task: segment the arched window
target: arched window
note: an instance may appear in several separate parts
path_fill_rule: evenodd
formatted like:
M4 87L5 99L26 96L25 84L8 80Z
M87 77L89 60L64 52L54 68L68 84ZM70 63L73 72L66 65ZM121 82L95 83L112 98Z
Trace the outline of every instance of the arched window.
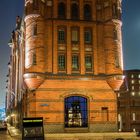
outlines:
M71 5L71 18L74 19L79 19L79 8L78 4L74 3Z
M91 7L89 4L85 4L84 7L84 19L87 20L91 20L92 16L92 15L91 12L92 14Z
M65 4L61 2L61 3L58 4L58 18L65 18L66 17L65 13L66 15L66 11Z
M71 97L67 97L65 100L65 127L87 127L88 125L88 119L87 104L87 99L83 97L79 96L69 96Z

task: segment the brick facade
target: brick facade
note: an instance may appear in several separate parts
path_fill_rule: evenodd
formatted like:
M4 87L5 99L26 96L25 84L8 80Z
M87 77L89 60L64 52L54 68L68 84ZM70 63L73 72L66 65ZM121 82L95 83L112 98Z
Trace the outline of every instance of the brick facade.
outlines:
M25 2L25 19L24 17L25 25L25 69L24 80L28 87L27 98L27 117L39 116L43 116L46 132L63 132L76 131L80 132L84 131L91 132L117 131L117 99L114 90L117 90L121 84L122 80L120 79L122 74L122 50L121 27L121 21L120 17L121 11L121 0L107 1L100 1L92 0L88 1L80 0L75 1L69 0L65 1L53 0L48 1L34 0L35 1L27 0ZM65 121L66 111L66 104L65 100L69 97L83 97L87 100L86 105L86 114L81 114L86 116L87 123L86 127L65 127L66 119ZM70 9L75 8L75 11Z

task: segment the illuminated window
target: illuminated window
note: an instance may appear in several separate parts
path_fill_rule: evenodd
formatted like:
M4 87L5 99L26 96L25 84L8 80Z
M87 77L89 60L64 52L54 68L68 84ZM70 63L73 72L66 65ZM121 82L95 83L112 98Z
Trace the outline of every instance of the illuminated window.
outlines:
M139 73L138 78L140 78L140 74Z
M72 58L72 69L74 70L78 70L79 68L79 60L78 55L73 55Z
M134 78L134 75L132 73L131 78Z
M135 121L136 119L136 114L134 113L132 113L132 120Z
M134 86L132 86L132 90L134 90Z
M134 80L132 80L131 83L134 84Z
M135 96L135 92L131 92L131 95L134 96Z
M90 55L86 55L85 58L85 67L86 71L91 71L92 69L92 56Z
M92 14L90 13L92 13L91 10L91 6L89 4L85 4L84 7L84 19L86 20L90 20L92 18Z
M87 103L87 99L83 97L79 96L72 96L65 99L65 127L87 127L88 125L88 116Z
M59 70L65 70L65 63L66 59L65 61L65 55L63 54L61 55L59 55L58 58L58 64Z
M72 43L73 43L77 44L79 41L79 28L75 28L77 27L71 29L73 30L71 32L72 36Z

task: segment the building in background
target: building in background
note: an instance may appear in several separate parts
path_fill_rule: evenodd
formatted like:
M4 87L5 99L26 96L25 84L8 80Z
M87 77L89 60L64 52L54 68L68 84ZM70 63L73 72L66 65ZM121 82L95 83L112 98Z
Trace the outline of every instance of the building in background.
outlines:
M121 26L122 25L121 18L121 0L116 0L112 1L108 0L104 1L100 0L90 0L86 1L80 0L46 0L25 0L25 13L23 30L20 30L20 34L18 37L23 34L25 36L24 40L21 44L17 45L19 50L22 50L14 54L18 54L17 61L11 60L17 65L12 65L12 69L17 68L12 73L17 75L19 82L12 80L13 84L17 85L17 92L13 91L16 97L13 105L17 105L17 102L22 103L22 113L17 116L30 117L44 117L44 127L46 132L53 132L57 133L64 132L106 132L117 131L117 96L116 91L118 91L123 81L122 70L122 49ZM12 87L9 93L10 98L12 95ZM25 89L24 81L26 84L27 88ZM22 72L18 73L21 68Z
M118 108L119 130L122 131L136 131L140 130L140 70L126 70L124 71L125 79L124 83L120 90L118 98Z
M22 126L21 125L22 118L23 114L22 103L23 96L25 96L26 87L24 83L23 77L24 71L24 38L24 31L23 29L24 25L22 19L18 16L17 15L16 22L16 26L15 28L12 32L10 41L8 44L11 49L11 53L10 58L8 65L8 69L9 69L7 77L7 84L6 89L7 87L6 96L6 108L7 122L16 127Z

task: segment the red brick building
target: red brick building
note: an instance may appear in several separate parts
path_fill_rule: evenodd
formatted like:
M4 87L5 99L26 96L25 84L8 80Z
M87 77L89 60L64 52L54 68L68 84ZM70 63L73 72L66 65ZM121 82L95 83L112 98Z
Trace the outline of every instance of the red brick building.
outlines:
M44 119L45 131L50 132L94 132L117 131L117 97L114 91L118 90L122 82L122 49L121 26L122 25L121 18L121 0L62 0L25 0L24 34L25 36L24 40L25 42L24 50L25 54L25 72L23 76L27 87L27 92L23 102L24 117L38 117L42 116Z

